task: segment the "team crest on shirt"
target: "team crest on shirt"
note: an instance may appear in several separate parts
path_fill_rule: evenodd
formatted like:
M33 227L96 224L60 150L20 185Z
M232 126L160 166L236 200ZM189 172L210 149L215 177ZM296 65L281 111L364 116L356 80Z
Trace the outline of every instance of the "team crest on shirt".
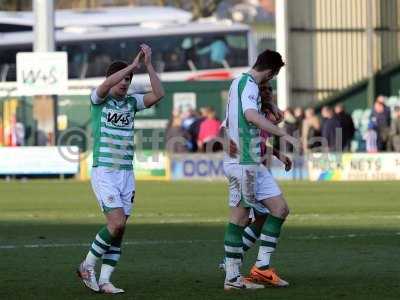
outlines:
M107 127L118 128L132 128L133 126L133 116L131 112L124 112L116 110L108 109L106 111L106 125Z
M258 97L258 96L252 94L248 96L249 99L255 101L257 101Z

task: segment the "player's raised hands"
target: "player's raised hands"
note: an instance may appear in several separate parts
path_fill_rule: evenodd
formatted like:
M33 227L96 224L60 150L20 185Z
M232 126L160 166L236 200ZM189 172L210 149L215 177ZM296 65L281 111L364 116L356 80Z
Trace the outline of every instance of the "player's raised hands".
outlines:
M141 52L143 52L144 56L144 63L147 67L148 66L151 64L151 53L152 55L151 49L148 45L144 44L140 44Z
M136 56L132 63L132 66L136 69L140 68L140 61L144 54L142 50L136 55Z

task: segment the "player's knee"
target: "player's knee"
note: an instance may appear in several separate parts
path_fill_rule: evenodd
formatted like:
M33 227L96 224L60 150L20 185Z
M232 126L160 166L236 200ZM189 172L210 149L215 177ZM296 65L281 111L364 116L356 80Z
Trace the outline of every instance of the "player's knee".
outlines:
M249 221L249 219L248 215L244 215L242 216L238 219L238 223L237 224L244 227L248 225Z
M245 208L241 207L236 207L231 209L230 220L231 223L241 226L246 226L248 223L249 214L249 210Z
M124 220L114 220L114 221L109 223L108 226L110 230L112 235L115 236L121 236L123 233L125 228L125 224Z
M282 218L285 218L289 215L290 211L290 210L287 204L285 202L285 204L282 209Z
M286 202L285 201L281 201L281 202L275 204L273 208L271 209L271 213L276 216L284 219L285 218L289 215L289 208Z

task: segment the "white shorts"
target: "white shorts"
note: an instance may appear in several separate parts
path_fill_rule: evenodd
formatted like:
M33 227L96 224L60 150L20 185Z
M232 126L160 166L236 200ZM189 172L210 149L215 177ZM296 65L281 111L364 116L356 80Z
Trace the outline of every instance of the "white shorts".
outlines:
M261 201L281 195L282 193L279 187L269 171L264 165L251 165L229 164L224 164L224 170L229 182L229 207L236 207L240 206L252 208L256 214L266 214L270 211L261 203Z
M91 180L92 188L96 196L98 202L103 212L107 212L115 208L123 208L125 215L130 215L134 204L135 190L135 178L132 170L116 170L104 167L94 167L92 170Z

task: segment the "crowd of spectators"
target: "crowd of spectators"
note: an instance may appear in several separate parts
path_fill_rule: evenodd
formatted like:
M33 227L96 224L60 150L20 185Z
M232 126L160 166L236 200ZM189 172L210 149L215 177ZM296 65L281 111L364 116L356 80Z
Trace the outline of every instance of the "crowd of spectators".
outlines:
M400 106L395 106L391 109L385 102L385 96L378 96L376 100L369 116L367 129L364 131L356 127L352 117L345 109L344 104L338 104L333 107L325 106L321 108L319 117L313 108L308 108L304 111L300 108L285 110L285 116L284 127L288 133L298 136L302 142L302 152L321 151L321 147L333 152L349 152L356 151L373 153L374 152L383 152L387 151L400 152ZM357 132L360 137L361 143L356 147L352 147L352 143L356 138ZM292 149L289 145L286 150L291 151Z
M327 106L322 107L319 117L313 108L308 108L304 110L302 108L288 109L285 112L284 127L289 134L296 136L301 139L301 152L306 153L315 151L328 150L333 152L342 151L350 151L351 140L353 139L355 131L354 123L351 117L345 110L343 104L337 104L334 108ZM287 151L292 152L294 147L287 146Z
M385 104L385 96L378 96L372 110L369 124L368 125L368 130L366 134L366 139L370 140L371 147L366 149L369 152L374 152L389 151L400 152L400 106L394 106L393 110Z
M284 111L284 120L281 124L288 133L299 138L301 142L300 153L307 153L316 151L327 150L333 152L347 152L358 151L371 153L389 151L400 152L400 106L395 106L391 108L385 104L385 97L378 95L370 114L367 129L362 132L356 127L352 117L345 109L344 104L337 104L333 107L325 106L317 113L314 108L289 108ZM198 111L191 109L185 112L174 111L166 132L166 140L170 141L174 137L176 142L167 143L167 150L175 153L221 151L222 145L219 141L219 129L221 122L216 116L215 110L211 107L202 107ZM362 141L362 146L356 148L352 143L359 136ZM285 151L290 152L295 151L291 145L285 145Z
M215 110L210 106L199 108L199 111L192 109L182 112L178 110L173 111L171 119L167 127L166 136L166 147L167 151L176 153L197 152L216 152L222 150L222 143L218 140L221 122L216 116Z
M287 109L285 113L284 127L288 133L295 135L301 139L301 149L303 153L317 151L321 151L321 147L333 152L350 152L354 151L365 152L383 152L387 151L400 152L400 106L395 106L392 108L385 104L385 96L378 96L368 117L368 125L365 131L356 127L352 117L345 109L344 104L338 104L333 107L326 106L322 107L318 116L313 108L306 108L303 113L303 108ZM351 143L357 139L357 133L361 142L355 148ZM287 145L288 152L292 151L291 147Z

